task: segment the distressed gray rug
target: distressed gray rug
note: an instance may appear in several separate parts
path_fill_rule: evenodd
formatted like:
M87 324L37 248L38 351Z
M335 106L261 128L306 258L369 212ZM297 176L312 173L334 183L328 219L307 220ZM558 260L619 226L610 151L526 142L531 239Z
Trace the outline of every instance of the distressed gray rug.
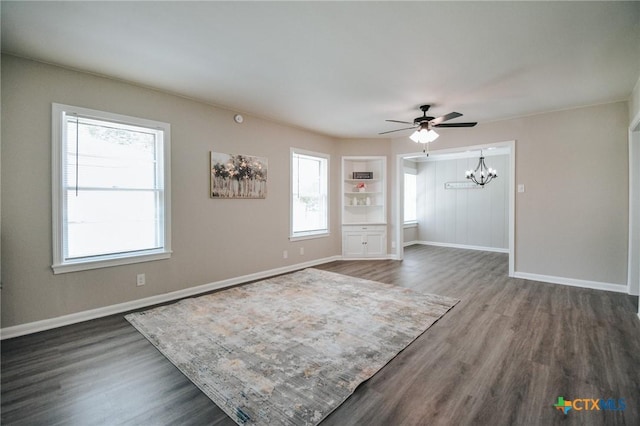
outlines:
M238 424L291 425L316 425L350 396L358 385L372 376L456 304L458 300L434 295L418 293L408 289L315 269L308 269L297 272L195 298L186 299L174 304L128 315L126 319L135 327L210 398Z

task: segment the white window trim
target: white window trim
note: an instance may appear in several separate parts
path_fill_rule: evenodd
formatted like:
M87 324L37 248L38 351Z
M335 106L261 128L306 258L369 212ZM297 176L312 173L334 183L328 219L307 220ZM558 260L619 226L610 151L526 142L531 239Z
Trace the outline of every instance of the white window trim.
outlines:
M170 190L171 186L170 153L170 124L151 120L117 114L68 105L52 103L52 203L53 259L52 267L54 274L64 273L108 267L171 258L171 197ZM89 259L65 260L63 246L64 206L62 201L64 186L62 171L65 154L62 149L66 132L64 123L67 114L73 114L150 128L163 130L163 149L161 153L163 165L163 186L164 214L163 218L164 238L164 247L158 249L144 250L131 252L97 256Z
M330 155L327 154L290 147L290 173L289 177L290 183L290 189L289 193L290 203L289 214L290 212L289 231L289 241L297 241L321 238L330 236ZM293 229L293 168L294 166L293 161L294 153L318 157L326 159L327 189L327 225L326 230L309 231L303 232L298 232L294 234Z
M298 241L314 239L327 237L331 236L329 231L311 231L313 232L308 232L304 233L300 232L295 236L290 236L289 239L291 241Z

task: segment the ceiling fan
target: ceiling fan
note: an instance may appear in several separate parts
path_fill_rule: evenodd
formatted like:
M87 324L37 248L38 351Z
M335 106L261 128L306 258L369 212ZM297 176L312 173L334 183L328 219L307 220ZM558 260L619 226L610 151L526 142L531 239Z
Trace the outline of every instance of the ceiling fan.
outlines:
M455 111L436 118L435 117L427 116L426 114L430 107L430 105L422 105L419 109L423 112L423 116L414 119L413 123L404 121L394 120L387 120L385 121L390 122L413 125L409 127L394 130L378 133L381 135L406 130L413 129L417 130L415 134L423 130L425 134L431 131L433 136L434 133L435 137L431 136L432 140L417 140L411 137L414 141L423 143L430 142L436 138L437 138L437 134L431 130L435 127L474 127L478 123L476 122L444 123L444 122L464 115Z

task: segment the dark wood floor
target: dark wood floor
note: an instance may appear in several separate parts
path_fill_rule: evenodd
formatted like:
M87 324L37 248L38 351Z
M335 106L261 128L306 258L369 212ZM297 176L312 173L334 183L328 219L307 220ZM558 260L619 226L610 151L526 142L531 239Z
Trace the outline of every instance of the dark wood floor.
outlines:
M328 263L319 268L461 299L460 303L360 388L324 421L321 425L579 425L640 424L640 321L637 316L637 298L619 294L507 278L508 258L503 254L420 246L408 247L404 261L349 261ZM1 367L1 424L56 425L231 425L236 424L205 396L119 314L71 326L3 341ZM587 398L625 398L625 411L570 411L566 418L552 406L560 395L566 399Z

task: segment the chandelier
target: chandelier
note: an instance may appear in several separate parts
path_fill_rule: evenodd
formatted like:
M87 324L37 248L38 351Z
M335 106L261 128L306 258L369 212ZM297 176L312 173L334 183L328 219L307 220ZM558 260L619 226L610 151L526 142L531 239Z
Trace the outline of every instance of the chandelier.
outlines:
M470 170L466 171L466 178L483 187L495 178L497 177L497 170L487 167L484 160L484 157L481 150L481 152L478 164L475 170Z

